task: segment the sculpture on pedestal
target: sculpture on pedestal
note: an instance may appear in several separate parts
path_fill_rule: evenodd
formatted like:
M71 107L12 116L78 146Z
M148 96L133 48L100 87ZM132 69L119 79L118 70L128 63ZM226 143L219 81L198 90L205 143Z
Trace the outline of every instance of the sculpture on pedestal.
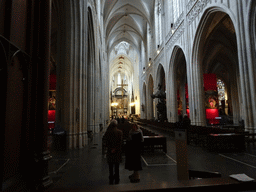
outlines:
M158 84L158 89L156 93L150 96L154 99L157 98L158 98L158 102L156 108L157 106L157 115L158 121L163 122L167 120L166 109L166 93L161 89L162 85L160 84Z

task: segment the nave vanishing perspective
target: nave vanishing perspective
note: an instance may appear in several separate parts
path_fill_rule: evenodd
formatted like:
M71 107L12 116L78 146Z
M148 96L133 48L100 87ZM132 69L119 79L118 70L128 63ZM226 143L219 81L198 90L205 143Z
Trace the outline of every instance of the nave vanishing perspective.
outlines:
M87 148L96 137L105 132L111 119L124 119L153 125L167 131L173 131L185 114L191 121L191 132L198 136L200 143L209 142L208 139L223 134L240 135L231 141L236 145L255 144L256 130L256 55L256 1L252 0L37 0L0 0L0 74L3 98L0 102L2 128L0 149L2 162L0 179L3 191L19 191L21 187L33 191L46 188L53 183L48 170L53 151L49 147L49 138L53 138L53 145L58 145L67 151ZM212 139L212 144L218 148L222 144ZM223 132L223 128L230 130Z

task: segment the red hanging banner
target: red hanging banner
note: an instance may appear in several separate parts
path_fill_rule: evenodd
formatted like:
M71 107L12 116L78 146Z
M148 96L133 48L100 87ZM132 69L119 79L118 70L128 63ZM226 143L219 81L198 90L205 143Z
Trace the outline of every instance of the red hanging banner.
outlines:
M217 91L217 83L216 74L204 74L204 90L207 91L211 90L216 91Z

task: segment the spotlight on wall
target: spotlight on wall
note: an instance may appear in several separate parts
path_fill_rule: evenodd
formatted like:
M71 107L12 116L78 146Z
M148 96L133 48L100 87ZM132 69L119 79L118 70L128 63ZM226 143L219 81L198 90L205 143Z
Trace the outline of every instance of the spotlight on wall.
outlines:
M175 24L171 23L171 28L172 34L173 34L175 30L174 29L174 25Z
M145 72L145 67L143 67L143 75Z
M160 52L160 46L158 44L157 49L157 54L161 53Z
M151 58L149 58L149 62L148 65L151 66Z

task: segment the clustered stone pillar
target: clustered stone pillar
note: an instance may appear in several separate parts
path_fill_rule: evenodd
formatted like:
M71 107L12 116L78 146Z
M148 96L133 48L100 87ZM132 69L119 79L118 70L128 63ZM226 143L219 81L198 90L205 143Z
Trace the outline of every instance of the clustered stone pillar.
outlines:
M31 135L33 135L33 142L30 143L31 147L31 151L34 161L33 166L29 168L33 171L30 179L33 186L37 189L43 188L51 184L52 182L48 174L48 161L51 157L47 147L48 121L48 106L49 84L50 62L50 42L51 20L51 8L52 0L45 0L43 1L37 1L32 4L32 15L34 19L32 25L34 30L31 31L32 37L32 47L31 51L32 55L31 60L31 75L30 79L31 85L31 89L30 106L31 108L29 116L30 116L30 125Z
M56 125L64 129L67 134L67 149L82 148L88 144L88 140L87 129L89 113L88 97L88 93L91 85L87 82L91 82L88 74L90 74L89 66L91 65L89 56L92 50L88 45L88 36L87 29L88 25L87 2L86 0L80 1L68 1L64 3L60 0L55 0L59 5L58 14L64 17L60 19L58 25L58 37L57 64L57 92L58 98L57 100Z

